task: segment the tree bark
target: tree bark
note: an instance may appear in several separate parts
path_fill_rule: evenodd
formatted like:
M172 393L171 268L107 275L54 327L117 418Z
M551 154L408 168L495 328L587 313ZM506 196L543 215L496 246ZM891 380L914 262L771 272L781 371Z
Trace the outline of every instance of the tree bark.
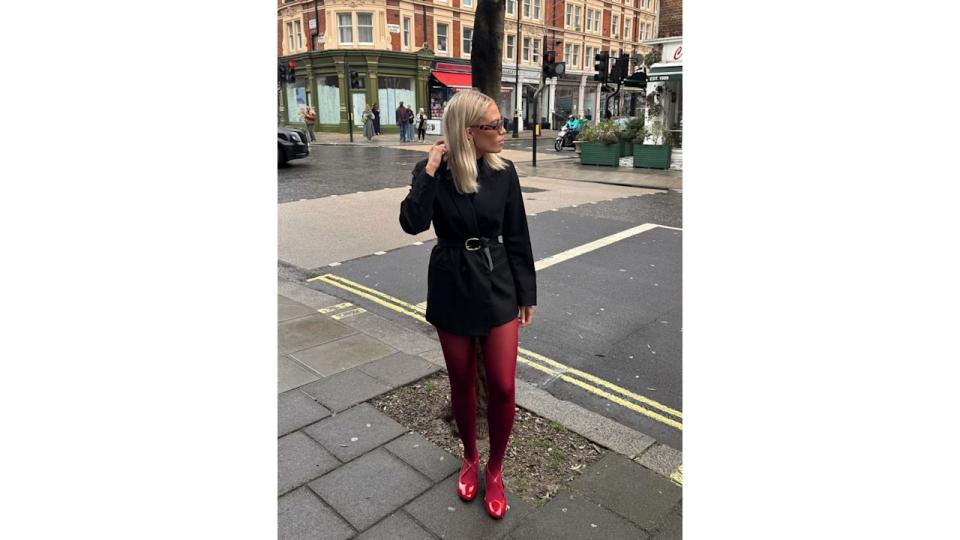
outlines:
M502 46L504 38L505 0L478 0L474 22L474 29L471 53L471 62L473 86L483 93L499 102L502 71Z

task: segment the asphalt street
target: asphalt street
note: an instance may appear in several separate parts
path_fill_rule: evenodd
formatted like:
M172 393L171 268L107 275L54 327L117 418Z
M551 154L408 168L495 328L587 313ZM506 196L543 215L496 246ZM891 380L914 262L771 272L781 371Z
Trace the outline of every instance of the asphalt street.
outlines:
M637 196L556 209L528 217L535 258L540 260L646 223L660 225L537 271L539 299L534 324L520 332L521 357L529 350L528 361L518 363L517 377L651 436L682 451L682 369L681 250L682 244L681 193L665 191L651 195ZM313 146L311 157L280 170L280 202L408 185L408 172L424 153L383 148ZM412 306L426 300L426 268L429 252L435 240L343 261L339 266L297 270L306 278L329 273ZM350 299L355 304L414 330L430 334L433 327L410 316L320 280L308 282L309 287ZM328 161L338 165L317 167Z

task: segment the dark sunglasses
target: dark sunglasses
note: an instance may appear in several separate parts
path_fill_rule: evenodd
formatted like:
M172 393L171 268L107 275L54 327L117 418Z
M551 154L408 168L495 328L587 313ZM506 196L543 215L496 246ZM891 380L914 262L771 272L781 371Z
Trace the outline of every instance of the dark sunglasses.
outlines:
M478 125L473 125L469 126L469 127L486 131L491 130L495 130L499 131L503 126L503 118L502 118L496 122L490 124Z

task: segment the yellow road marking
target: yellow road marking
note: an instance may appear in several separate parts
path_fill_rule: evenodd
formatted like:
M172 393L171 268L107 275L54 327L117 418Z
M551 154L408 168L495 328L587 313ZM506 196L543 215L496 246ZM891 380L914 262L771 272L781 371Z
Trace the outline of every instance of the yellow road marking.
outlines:
M520 348L518 358L521 363L542 371L583 389L659 422L682 431L682 423L605 391L590 384L570 376L566 373L575 374L595 383L620 393L625 396L682 419L681 412L666 406L590 374L568 366L532 351ZM401 313L428 324L422 314L422 308L342 277L331 274L325 274L310 279L307 281L320 281L348 291L394 311ZM539 361L554 367L543 366L535 361Z
M682 464L677 467L677 469L671 474L670 479L673 480L678 485L682 486L683 482Z
M335 314L331 316L333 319L338 320L348 317L361 314L366 312L366 310L358 307L354 309Z
M341 309L352 306L353 304L349 302L346 302L318 309L318 312L325 314Z

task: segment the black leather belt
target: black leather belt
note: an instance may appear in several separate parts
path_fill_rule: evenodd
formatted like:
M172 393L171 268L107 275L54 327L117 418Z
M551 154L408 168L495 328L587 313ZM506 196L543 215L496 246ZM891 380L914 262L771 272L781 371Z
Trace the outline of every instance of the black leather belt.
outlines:
M445 248L462 248L468 251L482 251L487 261L489 269L493 270L492 256L489 249L489 245L501 243L500 238L476 237L472 237L461 241L452 239L442 238L437 238L437 246Z

